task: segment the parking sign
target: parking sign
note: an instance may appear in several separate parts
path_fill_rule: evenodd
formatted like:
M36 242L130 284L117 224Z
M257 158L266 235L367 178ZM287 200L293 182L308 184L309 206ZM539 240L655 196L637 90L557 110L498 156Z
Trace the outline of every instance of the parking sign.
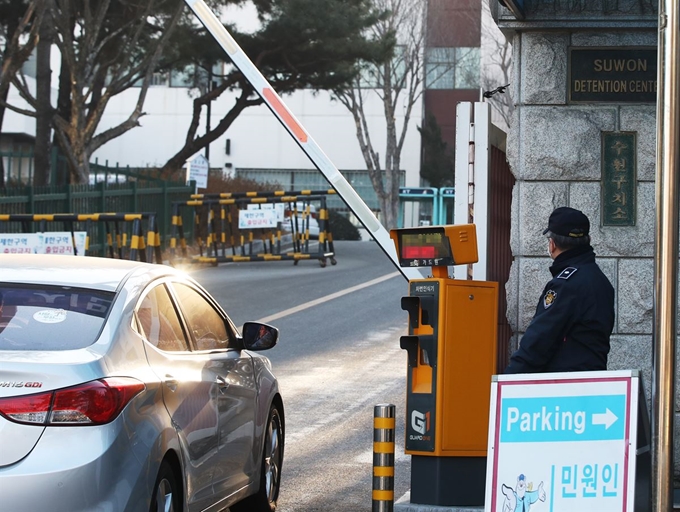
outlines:
M639 376L636 370L611 372L591 372L496 376L492 384L485 512L530 512L633 512L634 500Z

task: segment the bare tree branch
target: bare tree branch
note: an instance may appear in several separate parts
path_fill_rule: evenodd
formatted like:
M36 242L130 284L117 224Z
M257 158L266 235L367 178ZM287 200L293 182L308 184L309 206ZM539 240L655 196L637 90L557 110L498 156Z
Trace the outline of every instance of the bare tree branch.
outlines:
M425 19L427 2L423 0L374 0L374 7L389 14L372 28L373 38L383 40L396 33L397 45L392 59L370 68L377 80L377 85L370 89L361 87L361 80L356 81L351 89L337 90L333 94L352 114L355 121L357 139L374 189L379 199L383 222L388 229L396 226L398 211L398 199L401 171L401 155L413 110L423 93L424 69ZM380 166L380 158L371 141L364 101L364 94L376 96L382 104L385 123L385 147L383 155L384 166ZM397 111L403 112L399 121Z
M178 6L162 37L161 37L148 60L146 71L135 108L128 118L128 119L119 125L93 137L90 144L90 153L93 153L97 149L107 142L121 135L127 131L139 125L138 119L143 115L142 110L148 89L162 51L163 47L177 23L183 10L183 5L178 2ZM97 105L97 108L91 110L94 113L89 116L86 128L86 133L92 135L98 126L105 109L106 105L115 91L107 88Z
M89 161L91 154L105 143L139 125L144 102L162 51L184 10L183 2L172 2L172 10L166 15L157 15L158 5L164 0L150 0L146 2L125 3L102 0L93 3L89 0L79 2L75 0L42 0L51 11L55 26L55 42L61 53L63 63L70 80L63 83L69 87L70 108L60 115L55 112L51 120L58 141L71 169L71 183L87 182L89 172ZM134 85L141 78L141 85L135 106L129 116L123 122L100 133L96 133L110 99ZM14 83L22 96L30 105L35 106L35 100L27 83L15 79Z
M6 43L5 51L3 53L2 67L0 69L0 97L8 89L17 72L29 57L36 45L41 21L45 6L45 0L34 0L29 3L25 13L13 33L8 35L9 39ZM26 35L26 30L30 24L30 31ZM26 41L21 43L22 39Z
M10 104L3 100L0 100L0 106L1 106L17 113L30 117L36 117L36 113L37 112L24 109L22 109Z

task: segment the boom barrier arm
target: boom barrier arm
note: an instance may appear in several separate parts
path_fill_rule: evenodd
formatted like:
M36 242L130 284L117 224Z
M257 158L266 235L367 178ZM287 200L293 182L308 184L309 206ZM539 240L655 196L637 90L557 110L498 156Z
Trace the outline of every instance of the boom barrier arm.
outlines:
M239 46L221 22L203 0L185 0L186 3L227 54L233 63L245 77L257 93L312 162L325 177L390 259L395 266L407 280L423 278L417 268L400 267L394 244L388 232L349 183L295 117L269 83Z

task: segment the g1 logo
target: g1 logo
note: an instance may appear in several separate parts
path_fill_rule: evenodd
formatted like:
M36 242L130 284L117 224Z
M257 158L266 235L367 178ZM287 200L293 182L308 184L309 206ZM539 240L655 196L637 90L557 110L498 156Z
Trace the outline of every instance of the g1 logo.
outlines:
M423 436L430 428L430 412L423 413L417 410L413 410L411 416L411 425L414 430Z

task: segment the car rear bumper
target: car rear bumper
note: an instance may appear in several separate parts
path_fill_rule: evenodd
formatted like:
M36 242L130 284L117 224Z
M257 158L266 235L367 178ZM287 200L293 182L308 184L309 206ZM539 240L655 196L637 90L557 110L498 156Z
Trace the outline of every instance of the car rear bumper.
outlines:
M0 469L0 491L2 512L21 512L37 510L49 510L53 512L117 512L148 511L150 492L153 486L157 467L150 472L150 446L143 440L144 430L137 425L131 430L123 414L109 425L86 427L48 427L32 452L21 461Z

